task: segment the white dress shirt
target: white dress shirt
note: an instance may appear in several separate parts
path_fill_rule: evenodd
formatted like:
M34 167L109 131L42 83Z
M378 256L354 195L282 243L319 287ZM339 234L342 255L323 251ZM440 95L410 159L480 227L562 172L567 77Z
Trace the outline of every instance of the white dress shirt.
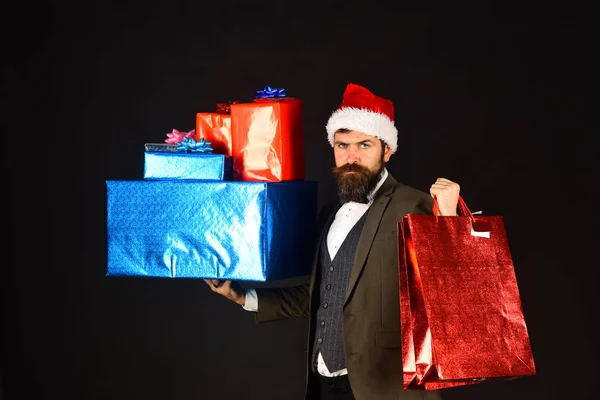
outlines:
M388 176L388 171L384 168L379 181L374 189L368 196L368 203L347 202L340 207L335 216L334 220L330 226L327 238L327 246L331 260L333 260L338 250L344 241L349 232L365 213L371 205L377 192L385 180ZM347 369L343 369L338 371L330 372L325 364L321 353L319 351L317 362L317 370L321 375L331 377L347 374ZM252 289L246 289L246 299L243 308L249 311L258 311L258 299L256 290Z

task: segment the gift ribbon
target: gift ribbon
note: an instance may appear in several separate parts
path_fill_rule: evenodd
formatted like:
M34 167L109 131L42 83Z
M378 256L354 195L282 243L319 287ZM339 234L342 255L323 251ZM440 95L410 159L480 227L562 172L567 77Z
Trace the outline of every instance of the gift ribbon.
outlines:
M217 103L217 108L215 112L220 113L230 114L230 111L231 105L239 103L239 101L228 101L230 102L222 103Z
M271 87L267 85L261 90L256 91L254 98L254 99L269 98L277 98L286 97L285 88L271 88Z
M213 150L210 146L211 143L202 138L198 142L193 138L189 137L185 137L181 142L177 143L177 148L175 149L179 152L185 152L212 153Z
M176 129L173 129L171 133L167 133L167 139L165 139L165 143L176 144L182 141L186 138L194 138L195 136L195 129L188 132L183 132Z

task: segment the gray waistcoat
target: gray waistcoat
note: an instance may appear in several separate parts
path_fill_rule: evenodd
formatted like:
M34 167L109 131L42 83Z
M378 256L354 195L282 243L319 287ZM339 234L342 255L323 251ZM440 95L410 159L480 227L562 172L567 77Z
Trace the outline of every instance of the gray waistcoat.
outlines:
M312 369L316 372L317 356L320 350L328 370L332 372L345 368L345 359L342 335L342 310L348 287L352 268L358 243L368 210L350 231L332 261L327 246L327 234L323 235L323 242L320 247L320 262L321 276L319 306L316 314L314 342L312 356Z

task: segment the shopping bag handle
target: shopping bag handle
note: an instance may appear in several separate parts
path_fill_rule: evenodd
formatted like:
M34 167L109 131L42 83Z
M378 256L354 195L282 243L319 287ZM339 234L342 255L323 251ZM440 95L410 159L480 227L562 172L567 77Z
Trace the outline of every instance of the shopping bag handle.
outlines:
M472 223L476 220L461 196L459 194L458 203L458 207L461 215L464 216L468 216ZM437 200L437 196L433 195L433 213L436 218L436 223L438 219L439 208L439 205Z
M493 230L491 224L483 218L476 219L473 215L460 195L459 196L458 203L459 213L463 216L467 216L471 223L472 230L476 232L490 232ZM438 222L438 218L439 206L436 196L434 194L433 199L433 212L436 219L436 223Z

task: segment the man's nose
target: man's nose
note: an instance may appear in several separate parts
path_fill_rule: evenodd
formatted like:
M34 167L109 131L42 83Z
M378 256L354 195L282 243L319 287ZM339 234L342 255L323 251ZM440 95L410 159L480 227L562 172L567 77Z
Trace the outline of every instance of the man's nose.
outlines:
M359 161L359 156L357 150L353 148L350 148L348 151L348 156L347 160L348 164L352 164L360 162Z

